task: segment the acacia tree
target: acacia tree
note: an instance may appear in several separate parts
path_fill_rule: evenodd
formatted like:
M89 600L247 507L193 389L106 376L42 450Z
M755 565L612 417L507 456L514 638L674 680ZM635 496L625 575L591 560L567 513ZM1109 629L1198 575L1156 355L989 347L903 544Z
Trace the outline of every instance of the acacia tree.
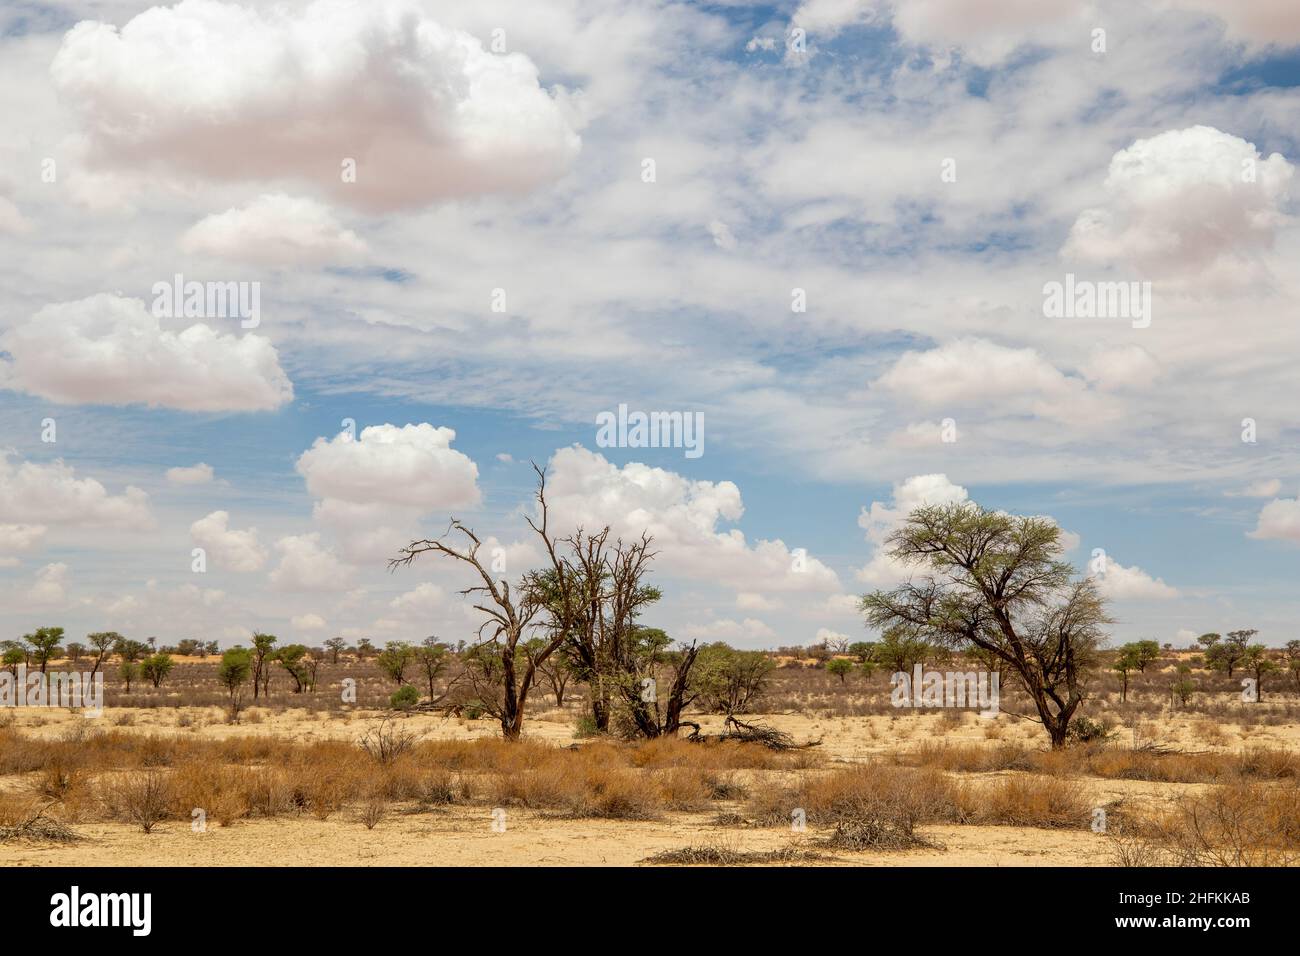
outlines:
M1122 701L1126 702L1129 683L1129 673L1134 669L1141 669L1139 661L1139 652L1136 644L1130 643L1124 645L1120 648L1116 659L1112 664L1112 669L1119 673L1122 679Z
M87 634L87 641L95 652L94 662L90 673L92 679L111 652L124 638L119 633L110 631Z
M252 655L250 651L238 645L226 651L222 656L218 669L218 682L226 688L229 696L232 722L238 722L245 686L251 673Z
M324 646L331 652L331 664L337 665L340 653L346 646L346 641L341 637L336 636L325 641Z
M413 541L388 563L391 570L411 564L417 556L430 552L468 565L481 583L462 589L461 594L475 598L474 608L486 616L477 633L478 641L465 652L465 667L462 677L484 710L498 720L506 740L517 740L521 735L527 698L539 678L538 665L556 651L566 638L565 619L553 620L546 641L532 653L526 646L526 635L534 626L536 617L547 609L537 588L525 585L513 590L507 581L497 579L479 554L483 543L473 530L454 518L442 538ZM545 471L534 466L538 476L537 503L539 520L527 519L530 526L539 535L548 553L554 555L554 544L548 528L549 511L545 496ZM458 545L445 540L454 533L464 542ZM564 614L568 604L562 602L551 612Z
M386 644L385 650L376 656L375 662L382 672L400 687L408 683L407 672L415 661L415 648L406 641L391 641Z
M1287 669L1296 688L1297 692L1300 692L1300 640L1290 640L1285 646Z
M290 644L281 648L272 655L272 659L282 667L294 681L293 693L301 693L309 686L310 678L308 659L308 648L301 644Z
M175 663L170 655L159 652L146 658L140 663L140 675L151 683L155 689L159 688L163 681L171 671Z
M1261 644L1255 644L1247 647L1240 661L1242 668L1254 676L1256 694L1254 702L1258 703L1263 701L1264 697L1263 679L1265 675L1273 672L1279 669L1266 646Z
M25 635L23 639L33 647L33 656L39 665L41 674L46 673L47 666L64 635L64 629L60 627L40 627L30 634Z
M273 651L273 647L278 640L277 636L254 631L252 638L252 648L251 652L252 670L252 681L254 693L254 700L258 699L259 693L259 687L261 695L269 697L269 684L271 668L271 658Z
M1028 694L1055 750L1065 745L1069 723L1085 697L1086 683L1097 662L1104 626L1109 623L1102 600L1090 578L1074 579L1074 569L1061 559L1060 529L1049 519L1007 515L966 502L915 509L887 541L890 557L930 572L891 591L878 591L863 597L862 607L870 624L957 650L978 649L1004 662Z

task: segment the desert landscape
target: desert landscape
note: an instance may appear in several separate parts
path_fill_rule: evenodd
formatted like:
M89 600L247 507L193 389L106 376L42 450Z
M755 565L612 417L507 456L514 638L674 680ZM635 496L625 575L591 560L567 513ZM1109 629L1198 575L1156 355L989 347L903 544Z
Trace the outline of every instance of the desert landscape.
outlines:
M1300 707L1294 672L1280 669L1262 702L1242 702L1239 680L1206 668L1198 651L1167 649L1129 676L1126 701L1116 671L1101 676L1078 720L1088 736L1053 751L1040 725L1007 712L983 718L975 710L892 707L890 674L821 646L755 654L766 662L740 726L777 732L750 739L710 706L690 715L699 732L638 741L591 733L584 687L569 685L559 706L553 692L537 695L519 740L507 741L489 715L446 714L386 705L396 683L386 661L345 650L335 664L324 647L315 685L298 693L284 668L234 717L216 658L178 657L158 687L110 679L101 718L63 709L22 708L4 713L0 739L0 865L335 866L400 865L676 865L945 866L1290 865L1300 852ZM359 704L340 703L348 680L354 681ZM1185 704L1177 694L1182 679L1195 684ZM435 682L435 692L453 680L454 664ZM1024 703L1012 692L1002 706L1013 713Z

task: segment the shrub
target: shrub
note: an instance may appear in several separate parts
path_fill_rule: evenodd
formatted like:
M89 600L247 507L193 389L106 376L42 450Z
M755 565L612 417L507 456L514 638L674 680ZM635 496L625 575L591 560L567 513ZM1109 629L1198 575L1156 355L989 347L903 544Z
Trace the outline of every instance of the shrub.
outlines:
M403 711L409 710L419 702L420 696L418 690L412 685L407 684L402 686L389 697L390 705L393 709Z

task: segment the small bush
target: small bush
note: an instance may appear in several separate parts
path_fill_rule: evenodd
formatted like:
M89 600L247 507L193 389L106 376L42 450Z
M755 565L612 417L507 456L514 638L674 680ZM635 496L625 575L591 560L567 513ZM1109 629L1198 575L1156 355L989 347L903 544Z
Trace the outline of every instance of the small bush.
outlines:
M389 698L390 706L395 710L406 711L418 704L420 697L418 690L409 683L398 688Z

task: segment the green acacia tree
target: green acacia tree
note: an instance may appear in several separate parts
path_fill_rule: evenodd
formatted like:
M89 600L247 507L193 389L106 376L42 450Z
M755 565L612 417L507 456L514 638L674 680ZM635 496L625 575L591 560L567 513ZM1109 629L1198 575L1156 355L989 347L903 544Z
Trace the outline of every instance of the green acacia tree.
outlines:
M897 588L865 595L861 604L870 625L955 650L977 649L1002 662L1024 687L1055 749L1065 746L1070 721L1085 698L1087 683L1097 666L1107 618L1104 603L1090 577L1075 578L1075 569L1063 560L1059 526L1047 518L1011 516L968 502L918 508L887 540L888 555L924 573Z
M1127 701L1127 695L1129 684L1129 673L1134 669L1140 669L1139 652L1136 644L1130 643L1124 645L1120 648L1115 661L1111 665L1112 669L1119 673L1122 679L1122 701Z
M154 688L158 688L174 667L174 662L171 656L165 653L158 653L145 658L140 664L140 673L142 677L150 682Z
M841 683L845 683L848 675L853 669L854 665L853 661L847 658L840 658L836 657L827 662L826 669L828 673L839 678Z
M230 702L232 722L238 722L244 691L252 670L253 655L249 650L241 646L237 646L225 651L218 666L218 681L227 691Z
M53 657L58 646L63 639L64 631L63 627L40 627L30 634L24 635L24 640L33 647L33 663L39 664L41 674L46 673L48 663Z

